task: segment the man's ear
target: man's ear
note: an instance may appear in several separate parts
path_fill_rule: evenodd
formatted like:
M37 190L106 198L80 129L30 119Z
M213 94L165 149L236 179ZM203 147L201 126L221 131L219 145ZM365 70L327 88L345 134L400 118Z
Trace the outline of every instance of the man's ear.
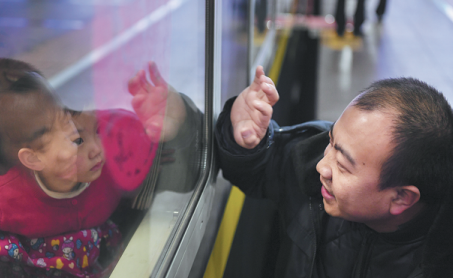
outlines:
M403 186L394 188L396 191L396 196L392 201L390 208L390 213L393 215L398 215L402 213L406 210L410 208L420 200L420 192L418 188L412 185L406 185L408 186Z
M18 157L22 164L26 167L32 170L39 171L43 170L44 169L44 165L34 151L28 148L21 148L18 153Z

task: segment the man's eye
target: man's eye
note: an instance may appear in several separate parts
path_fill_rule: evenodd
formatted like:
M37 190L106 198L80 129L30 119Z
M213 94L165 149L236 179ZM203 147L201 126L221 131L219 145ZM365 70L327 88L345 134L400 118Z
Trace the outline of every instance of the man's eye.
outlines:
M85 141L80 137L75 140L73 142L78 145L80 145Z
M342 172L346 172L347 171L346 168L345 168L338 162L337 161L337 166L341 173Z

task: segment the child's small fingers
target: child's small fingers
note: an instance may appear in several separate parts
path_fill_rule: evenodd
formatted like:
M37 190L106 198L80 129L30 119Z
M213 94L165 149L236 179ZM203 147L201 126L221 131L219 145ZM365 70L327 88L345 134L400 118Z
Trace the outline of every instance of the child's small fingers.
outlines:
M150 78L154 85L157 86L167 86L167 82L163 79L158 69L156 64L152 61L153 62L149 62L149 68Z
M128 81L128 91L129 91L131 95L135 95L139 90L141 87L141 83L139 74L137 74Z

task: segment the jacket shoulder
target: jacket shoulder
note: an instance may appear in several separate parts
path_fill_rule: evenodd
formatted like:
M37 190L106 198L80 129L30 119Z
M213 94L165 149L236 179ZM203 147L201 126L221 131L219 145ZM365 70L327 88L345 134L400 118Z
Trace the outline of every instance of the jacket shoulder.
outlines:
M315 131L322 132L330 130L332 123L333 122L327 121L317 120L319 121L310 121L292 126L280 127L273 122L274 124L273 125L274 129L277 128L276 132L285 133L292 133L299 132L307 130L311 130Z

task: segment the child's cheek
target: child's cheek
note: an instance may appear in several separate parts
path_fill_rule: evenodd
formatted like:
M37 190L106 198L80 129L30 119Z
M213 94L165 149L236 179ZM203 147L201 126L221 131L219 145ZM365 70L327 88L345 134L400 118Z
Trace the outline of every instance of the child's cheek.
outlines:
M77 157L76 164L79 174L80 173L83 171L84 171L86 163L84 157L82 155L78 155Z

